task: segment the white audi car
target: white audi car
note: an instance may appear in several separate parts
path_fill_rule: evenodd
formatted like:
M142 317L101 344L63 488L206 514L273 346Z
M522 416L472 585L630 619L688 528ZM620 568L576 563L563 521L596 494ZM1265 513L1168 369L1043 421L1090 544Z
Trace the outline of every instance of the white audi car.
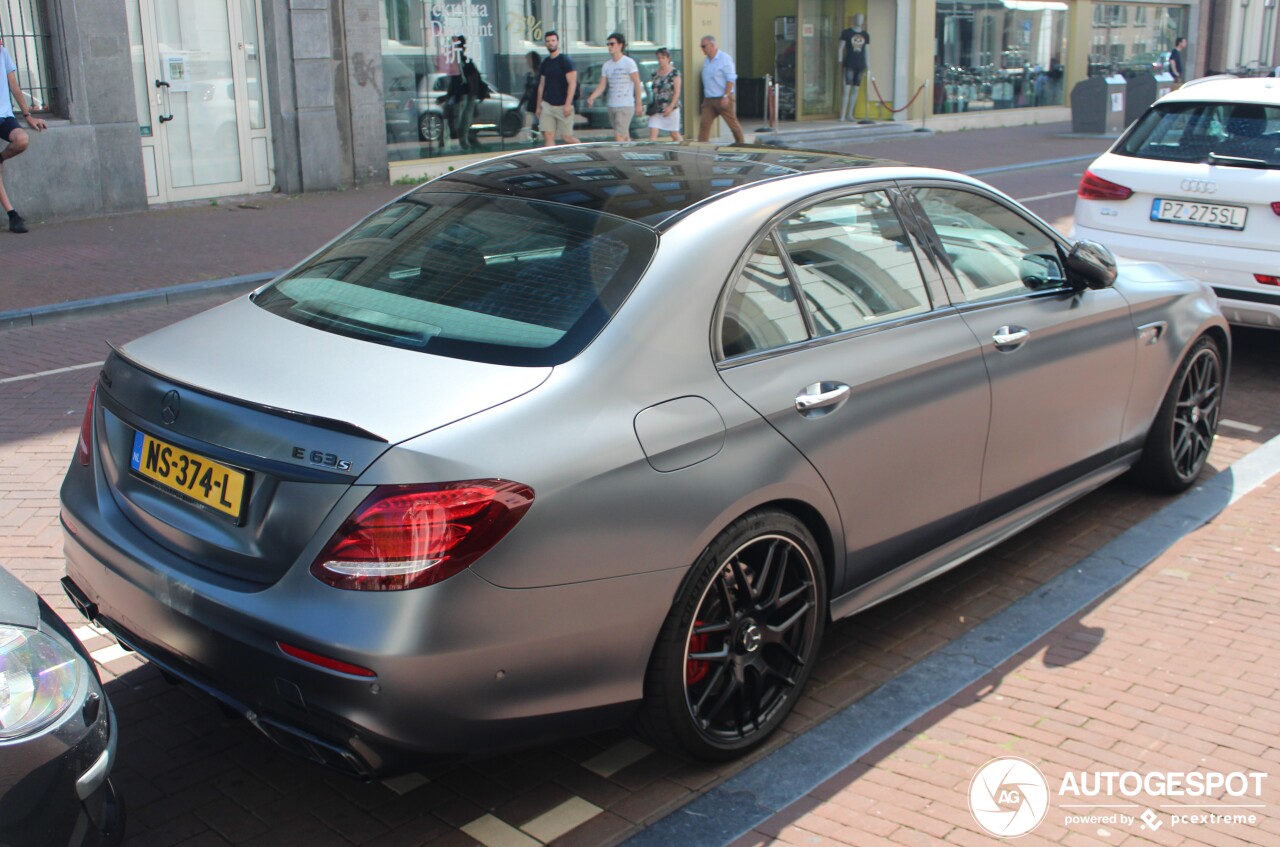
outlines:
M1121 256L1159 261L1212 285L1230 322L1280 329L1280 79L1221 76L1196 80L1158 100L1123 136L1084 173L1078 190L1073 238L1100 241Z

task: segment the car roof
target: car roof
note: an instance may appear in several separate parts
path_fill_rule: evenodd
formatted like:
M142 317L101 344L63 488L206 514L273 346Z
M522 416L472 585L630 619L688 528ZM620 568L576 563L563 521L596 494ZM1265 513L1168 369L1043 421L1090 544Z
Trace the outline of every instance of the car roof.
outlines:
M409 195L420 198L435 192L463 192L510 196L556 203L612 214L658 228L693 207L715 197L757 183L814 172L901 164L890 160L864 156L751 145L718 146L701 143L657 143L633 142L569 145L518 152L470 165L424 184Z
M1280 105L1280 78L1265 77L1259 78L1240 78L1229 75L1219 75L1190 81L1178 89L1162 97L1158 102L1163 103L1196 101L1258 103Z

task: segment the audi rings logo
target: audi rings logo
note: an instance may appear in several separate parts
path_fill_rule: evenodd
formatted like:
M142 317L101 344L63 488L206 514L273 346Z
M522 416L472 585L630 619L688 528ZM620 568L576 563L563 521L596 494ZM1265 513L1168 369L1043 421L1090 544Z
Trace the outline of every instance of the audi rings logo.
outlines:
M1037 767L1022 759L1014 757L1001 757L988 762L977 771L970 785L969 802L971 812L975 820L983 829L998 837L1016 837L1028 833L1041 823L1048 811L1049 793L1046 779Z
M1217 183L1211 180L1197 179L1184 179L1180 185L1182 190L1189 193L1208 194L1215 194L1218 189Z

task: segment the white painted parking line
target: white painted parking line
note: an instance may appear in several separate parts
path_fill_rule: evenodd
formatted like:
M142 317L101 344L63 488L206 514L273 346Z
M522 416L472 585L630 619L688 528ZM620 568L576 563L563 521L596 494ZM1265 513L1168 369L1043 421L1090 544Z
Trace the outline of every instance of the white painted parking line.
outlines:
M91 624L85 624L75 628L74 633L79 640L83 642L95 637L101 637L110 635L106 630Z
M99 361L39 372L0 379L0 384L4 384L17 382L82 370L101 366L102 362Z
M1071 195L1075 195L1077 191L1076 187L1072 189L1027 197L1022 198L1018 198L1018 202L1025 203L1049 199Z
M521 829L545 844L567 833L601 813L602 809L579 797L573 797L558 806L523 825Z
M584 768L604 778L608 778L627 767L639 761L654 752L652 747L635 739L628 739L613 746L594 757L582 763Z
M460 828L464 833L487 847L539 847L539 842L490 814L488 814Z
M1227 419L1220 419L1220 426L1236 429L1254 434L1261 432L1262 428L1258 426Z
M91 658L99 664L105 665L111 662L129 655L131 653L117 643L110 646L91 653Z

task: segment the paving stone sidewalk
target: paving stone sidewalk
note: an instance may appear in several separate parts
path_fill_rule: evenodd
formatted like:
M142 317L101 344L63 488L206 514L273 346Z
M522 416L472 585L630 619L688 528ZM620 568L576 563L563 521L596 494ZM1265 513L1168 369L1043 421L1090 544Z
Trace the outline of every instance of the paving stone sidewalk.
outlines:
M970 788L977 771L994 758L1019 757L1041 770L1048 786L1048 808L1040 825L1014 843L1070 845L1205 844L1220 847L1280 844L1280 705L1280 542L1275 531L1280 487L1274 477L1199 530L1188 535L1131 581L945 704L915 722L797 802L734 843L733 847L772 845L992 845L1002 841L980 825L970 809ZM1118 789L1084 798L1058 794L1065 777L1129 771L1139 774L1183 773L1267 774L1230 780L1234 788L1249 787L1240 797L1219 789L1207 797L1151 795L1128 796ZM1017 805L1004 805L1007 817L986 817L988 823L1011 820Z

